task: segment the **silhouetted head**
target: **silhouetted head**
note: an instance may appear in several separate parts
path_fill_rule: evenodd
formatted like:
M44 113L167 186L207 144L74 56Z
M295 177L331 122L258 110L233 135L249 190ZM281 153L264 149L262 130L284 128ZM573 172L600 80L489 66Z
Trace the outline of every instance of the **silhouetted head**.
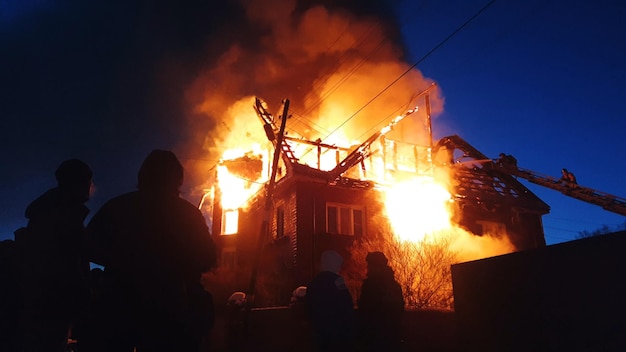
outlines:
M333 250L327 250L322 253L321 257L320 270L323 271L329 271L335 273L339 273L341 266L343 263L343 259L340 254Z
M56 181L57 179L58 188L74 197L83 203L89 200L93 174L92 171L88 165L80 160L76 159L72 159L64 161L60 164L55 173Z
M153 150L145 159L138 173L138 189L146 191L162 193L179 194L179 189L183 182L183 167L173 152L164 150Z
M377 267L382 267L387 266L388 260L384 253L383 253L379 251L374 251L376 252L369 252L366 257L366 261L368 265L368 266Z

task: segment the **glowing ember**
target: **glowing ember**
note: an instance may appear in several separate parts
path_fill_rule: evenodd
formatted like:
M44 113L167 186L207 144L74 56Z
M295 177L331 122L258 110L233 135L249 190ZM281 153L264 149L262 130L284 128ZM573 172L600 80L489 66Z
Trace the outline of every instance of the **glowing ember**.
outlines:
M390 185L385 194L385 203L386 211L396 237L401 241L420 242L427 235L442 230L451 228L451 216L448 205L451 200L451 195L444 187L436 182L432 177L424 176Z

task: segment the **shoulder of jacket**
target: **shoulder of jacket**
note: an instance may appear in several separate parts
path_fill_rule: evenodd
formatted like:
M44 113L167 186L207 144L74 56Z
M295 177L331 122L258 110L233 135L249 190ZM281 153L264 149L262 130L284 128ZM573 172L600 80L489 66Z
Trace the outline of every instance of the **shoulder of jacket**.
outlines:
M340 290L346 290L347 288L345 281L343 278L343 277L340 276L336 278L334 282L336 288Z

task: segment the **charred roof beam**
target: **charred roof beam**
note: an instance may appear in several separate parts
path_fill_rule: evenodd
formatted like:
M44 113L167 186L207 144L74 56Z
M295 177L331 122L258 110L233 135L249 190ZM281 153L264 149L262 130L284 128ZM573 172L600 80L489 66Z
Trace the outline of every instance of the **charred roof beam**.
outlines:
M328 172L328 180L332 183L337 181L341 176L344 173L352 167L357 165L363 161L371 155L370 146L377 140L392 130L394 126L404 119L406 117L412 114L418 110L417 106L414 108L409 110L403 114L396 117L387 125L372 135L365 141L350 153L333 169Z

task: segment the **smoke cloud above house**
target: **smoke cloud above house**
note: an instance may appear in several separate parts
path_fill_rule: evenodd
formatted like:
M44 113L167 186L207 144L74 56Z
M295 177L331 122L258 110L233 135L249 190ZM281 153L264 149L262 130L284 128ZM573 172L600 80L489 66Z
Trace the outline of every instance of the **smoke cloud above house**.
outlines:
M241 2L242 10L237 22L227 24L228 30L215 39L223 49L197 76L186 92L186 101L191 109L189 126L196 126L199 121L210 121L209 128L194 130L194 141L201 142L205 159L218 161L224 150L236 147L247 149L251 144L267 142L262 124L252 108L253 96L265 100L269 110L279 116L282 100L287 99L291 102L286 130L288 135L345 147L362 141L408 109L421 105L419 111L403 121L390 133L390 137L412 143L427 143L424 96L416 97L433 84L433 80L425 77L404 60L405 52L398 35L399 29L391 17L390 5L382 1L372 1L365 3L350 1L271 1L252 0ZM430 93L431 114L435 115L443 108L438 89Z

